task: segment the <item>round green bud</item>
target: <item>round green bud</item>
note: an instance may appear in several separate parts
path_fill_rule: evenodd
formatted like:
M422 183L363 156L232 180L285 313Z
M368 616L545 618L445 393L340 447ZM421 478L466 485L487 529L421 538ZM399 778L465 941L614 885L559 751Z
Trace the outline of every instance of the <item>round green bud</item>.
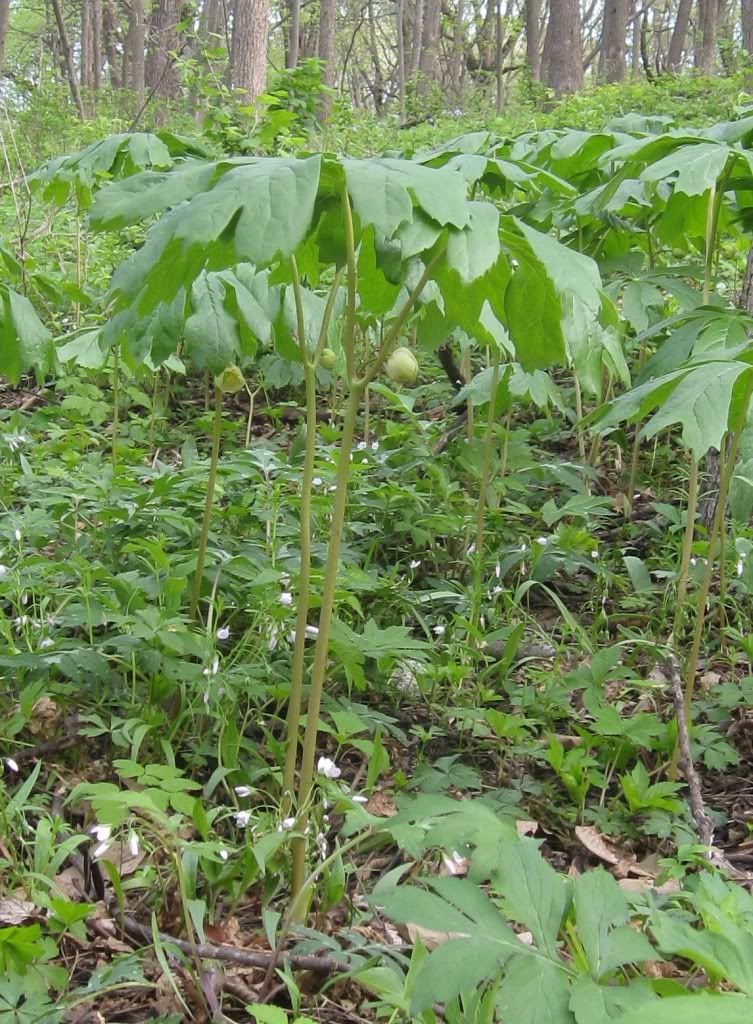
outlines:
M414 385L418 377L419 368L418 363L412 351L405 347L399 347L393 351L386 363L385 368L386 374L393 382L404 385Z
M325 369L329 370L333 369L336 363L336 354L331 348L324 348L320 354L319 363Z
M215 376L215 386L225 394L234 394L244 388L245 384L245 379L243 374L239 367L232 365L225 368L220 375Z

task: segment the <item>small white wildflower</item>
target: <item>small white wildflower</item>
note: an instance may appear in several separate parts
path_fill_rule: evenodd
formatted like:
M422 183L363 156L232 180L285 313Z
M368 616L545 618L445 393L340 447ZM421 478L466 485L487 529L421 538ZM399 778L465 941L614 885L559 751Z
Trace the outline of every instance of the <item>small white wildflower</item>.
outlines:
M525 562L521 564L521 568L520 569L521 575L526 576L528 571Z
M374 440L371 444L371 450L374 451L378 451L379 449L379 442Z
M13 624L17 632L19 632L28 624L30 620L28 615L17 616L13 621Z
M368 447L366 442L364 441L360 441L357 446L357 450L359 451L363 451L364 450Z
M502 564L498 563L495 566L495 571L494 569L495 577L498 579L502 578L501 577L501 565Z
M695 557L691 557L690 561L690 565L692 566L696 566L697 564L697 560Z
M268 651L272 652L275 650L278 644L278 640L279 632L276 626L272 626L270 633L268 644Z
M133 831L131 831L128 838L128 845L129 851L132 857L138 856L140 847L139 846L139 840L137 834Z
M0 564L0 579L4 577L8 572L9 571L7 566L3 564Z
M284 607L291 607L293 603L293 597L292 593L286 591L281 594L279 598L279 603Z
M203 695L203 702L206 707L208 707L210 702L210 696L209 691L205 691ZM205 676L209 674L208 669L205 669L204 672Z
M362 465L368 465L369 460L367 459L369 458L364 457L361 462Z
M211 674L214 676L218 674L219 670L219 657L215 655L212 662L211 667Z
M229 626L221 626L217 631L217 638L222 641L227 640L230 636L230 631Z
M323 756L318 759L317 766L317 772L330 779L337 779L341 774L341 769L329 758Z
M19 542L22 540L22 534L20 529L16 528L14 532L14 536L16 541Z
M330 805L329 801L325 798L323 801L323 808L325 812L329 810L330 806Z
M234 791L237 796L241 798L245 798L251 795L253 791L251 787L246 785L241 785L234 787Z
M290 584L290 574L282 572L280 576L280 581L283 587L287 588Z
M335 484L328 486L328 492L333 493L331 492L335 492L337 488Z
M413 559L410 563L410 568L413 569L420 567L421 563L421 559Z
M294 816L284 818L280 826L280 831L287 831L292 830L295 825L295 820L296 820Z
M546 546L548 542L548 538L543 536L541 536L536 539L536 543L542 546Z
M222 849L220 850L219 851L219 857L220 857L222 861L227 861L229 857L229 853L226 849Z
M312 486L316 487L320 487L323 483L322 478L318 477L314 477L312 481Z
M316 838L316 843L321 855L322 859L326 859L328 851L326 837L321 831Z
M360 804L365 804L368 802L368 798L363 795L353 795L352 798L353 801Z
M493 596L497 596L501 593L503 592L503 588L498 585L493 588L492 593Z
M744 564L741 558L737 563L736 569L738 577L742 576L744 569Z
M329 824L330 819L328 814L324 814L322 819L324 824Z
M247 810L240 810L234 815L236 824L241 828L247 827L251 818L251 811Z
M10 771L15 773L19 773L19 768L18 764L14 758L10 757L5 757L5 764Z
M112 827L108 825L96 825L91 827L90 831L98 843L103 843L110 839L112 832Z
M527 551L527 543L523 542L520 547L520 551L523 553Z
M46 649L54 645L54 641L50 637L46 637L41 640L39 645L40 649Z
M434 635L441 636L446 632L446 627L443 625L435 625L433 628Z
M591 558L594 560L598 560L599 556L599 554L597 550L592 550L591 553Z
M476 550L476 544L472 543L468 549L467 551L467 555L469 556L474 554Z
M312 625L307 625L305 628L305 632L307 636L313 637L317 637L319 633L319 627Z
M110 848L111 844L109 841L105 841L98 844L93 851L93 855L94 859L98 859L102 857Z

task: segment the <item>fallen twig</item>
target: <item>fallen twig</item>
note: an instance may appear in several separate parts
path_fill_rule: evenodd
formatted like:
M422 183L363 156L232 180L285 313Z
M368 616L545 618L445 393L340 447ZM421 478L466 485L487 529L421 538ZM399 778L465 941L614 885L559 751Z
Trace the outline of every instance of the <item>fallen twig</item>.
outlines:
M672 688L673 701L678 730L678 740L680 752L679 766L687 783L690 810L696 825L701 843L708 848L710 857L713 840L714 824L705 811L699 778L693 763L689 738L688 719L683 690L682 678L676 658L670 654L667 662Z
M210 943L199 943L195 945L187 941L159 932L160 942L170 945L191 956L195 955L202 959L214 959L251 968L267 969L276 960L287 962L293 970L303 970L321 974L327 974L349 969L348 963L329 957L322 957L311 955L274 952L254 951L233 946ZM149 945L154 941L150 927L141 924L129 915L125 915L119 922L100 919L90 923L97 925L97 930L109 932L113 936L117 936L119 923L124 933L133 940Z

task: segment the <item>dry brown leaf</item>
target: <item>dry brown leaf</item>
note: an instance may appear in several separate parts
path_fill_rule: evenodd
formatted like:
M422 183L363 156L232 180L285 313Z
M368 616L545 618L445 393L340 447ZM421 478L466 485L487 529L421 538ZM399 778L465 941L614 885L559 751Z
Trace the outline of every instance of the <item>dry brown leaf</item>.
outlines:
M641 893L652 890L660 894L673 894L678 892L682 889L680 883L675 880L670 880L657 887L650 877L623 878L618 879L618 884L621 889L628 892Z
M217 923L213 924L205 924L204 929L208 940L215 943L239 946L247 945L243 938L240 924L237 918L233 916Z
M388 796L380 791L375 791L370 796L365 806L368 812L375 816L382 817L393 817L396 813L396 807L394 801Z
M86 884L82 872L76 866L70 866L64 870L55 877L55 883L58 888L66 899L74 902L85 901L86 897Z
M34 903L26 900L9 897L10 898L0 899L0 925L5 926L16 926L21 925L35 914L36 908Z
M702 674L699 679L699 684L705 692L720 682L722 677L719 673L709 670Z
M409 922L403 925L399 925L398 929L411 944L415 944L416 940L420 939L426 949L430 951L445 943L454 939L466 938L470 937L465 933L439 931L426 928Z
M50 698L45 696L39 699L33 706L27 726L28 730L35 736L45 741L50 740L55 733L57 725L62 713L59 705Z
M519 836L528 836L535 835L539 828L539 823L534 820L527 820L521 819L516 821L516 831Z
M134 873L146 857L145 850L139 848L135 855L130 851L128 843L115 840L98 859L108 861L116 867L121 878L126 877Z
M443 856L439 874L444 877L453 876L463 876L467 875L469 868L469 861L455 850L451 856Z
M575 832L576 836L580 842L588 851L601 860L608 864L615 865L619 862L620 858L597 829L591 826L575 826Z

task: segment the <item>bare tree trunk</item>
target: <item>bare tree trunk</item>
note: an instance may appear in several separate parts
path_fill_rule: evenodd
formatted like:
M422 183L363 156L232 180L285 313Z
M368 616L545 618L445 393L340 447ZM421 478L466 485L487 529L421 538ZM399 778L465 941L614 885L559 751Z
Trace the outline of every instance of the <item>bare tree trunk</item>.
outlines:
M541 80L540 26L540 0L526 0L525 9L526 55L526 62L531 79L537 83Z
M496 111L497 115L501 115L504 105L503 51L503 31L502 0L496 0L495 24L496 32L495 64L496 84Z
M81 5L80 63L80 83L83 91L87 92L92 89L93 81L93 29L91 4L84 0Z
M377 40L375 14L373 0L367 0L368 31L369 47L374 78L372 91L375 110L378 117L382 117L384 109L385 88Z
M320 0L319 15L319 27L317 55L324 65L324 72L323 76L324 84L331 88L335 85L336 71L334 60L336 25L336 0ZM328 95L321 104L320 113L321 120L327 118L331 110L331 99Z
M424 11L424 0L415 0L413 11L413 29L411 49L410 71L411 77L415 78L418 73L420 65L421 49L421 43L423 31Z
M598 78L609 83L622 82L625 78L625 47L628 13L628 0L605 0L603 18L602 39L598 71Z
M98 93L100 91L102 82L102 13L100 0L92 0L92 83L94 91Z
M438 50L441 18L441 0L424 0L424 13L419 64L419 74L418 91L424 96L428 95L437 77Z
M154 8L149 31L149 56L146 68L146 85L157 95L164 99L174 99L179 95L180 85L173 54L178 48L177 24L180 19L182 5L180 0L160 0Z
M396 31L397 53L397 69L399 102L400 124L404 123L406 115L406 79L405 68L406 58L405 47L404 0L396 0Z
M717 0L699 0L698 31L696 35L695 58L695 66L700 70L708 74L713 72L715 62L717 23Z
M103 49L108 63L111 84L114 89L119 89L122 83L120 62L117 47L117 26L112 6L112 0L103 0L102 17L102 33Z
M753 0L741 0L741 40L742 48L749 56L753 57Z
M81 121L85 120L86 116L77 78L70 45L64 20L61 12L60 0L51 0L57 26L60 46L72 97Z
M583 67L580 25L580 7L579 0L550 0L550 20L545 43L545 54L542 62L546 70L547 83L557 96L577 92L583 85Z
M9 18L10 4L10 0L0 0L0 72L2 72L4 65L4 57L7 37Z
M247 93L249 100L254 100L263 92L266 85L267 61L269 0L236 0L234 11L231 60L233 85Z
M462 83L464 60L463 45L466 33L464 24L465 8L464 0L456 0L457 5L455 13L450 68L450 76L456 100L460 102L462 95L463 81Z
M638 77L640 65L640 15L635 11L632 20L632 34L631 57L631 73L633 77Z
M300 17L301 7L300 0L287 0L287 5L289 14L288 29L286 35L287 46L286 47L286 68L294 68L297 66L300 46Z
M143 0L132 0L129 23L128 54L127 60L124 60L124 81L135 92L139 102L143 103L145 92L145 31L144 8ZM129 65L129 72L126 79L126 69Z

